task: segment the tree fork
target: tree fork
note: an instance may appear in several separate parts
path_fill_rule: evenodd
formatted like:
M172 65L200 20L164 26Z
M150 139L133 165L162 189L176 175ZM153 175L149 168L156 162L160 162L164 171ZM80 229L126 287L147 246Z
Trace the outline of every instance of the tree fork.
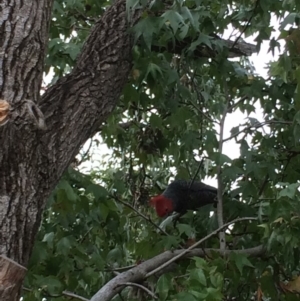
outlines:
M1 143L0 154L0 254L23 266L27 266L41 219L46 200L83 143L96 132L115 107L132 66L131 52L134 41L127 31L129 25L126 18L126 0L117 0L95 24L71 73L60 79L39 98L40 92L53 0L13 1L3 0L0 5L1 40L0 49L1 56L0 65L0 98L9 103L10 110L7 116L5 106L0 115L0 139ZM1 300L19 300L19 289L26 272L19 274L9 291L0 285ZM142 11L136 11L131 19L134 24ZM13 265L9 266L13 272Z
M3 59L0 63L0 98L8 102L11 109L8 120L0 128L0 253L22 266L27 266L41 219L43 210L47 199L72 159L78 152L80 147L90 136L94 134L114 108L131 69L131 59L132 39L128 36L125 9L125 1L120 0L110 7L95 25L81 52L73 71L47 90L45 94L39 99L46 45L48 41L48 35L52 6L52 0L19 1L13 6L7 1L1 4L2 13L0 19L4 29L1 34L2 42L0 49ZM10 276L11 282L2 282L0 289L1 300L19 300L19 289L25 276L24 272L15 277ZM45 118L47 129L43 131L36 126L40 123L41 112ZM7 271L4 276L13 274L16 270L11 263L8 271L2 264L1 272ZM23 101L27 99L36 104L36 110L30 105L32 115ZM32 117L38 118L34 123Z

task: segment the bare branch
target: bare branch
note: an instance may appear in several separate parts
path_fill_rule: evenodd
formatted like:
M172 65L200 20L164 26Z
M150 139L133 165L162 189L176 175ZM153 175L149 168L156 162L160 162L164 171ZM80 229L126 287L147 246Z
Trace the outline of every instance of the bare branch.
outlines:
M108 268L104 270L107 272L119 272L117 273L121 272L126 271L135 267L137 265L135 264L127 266L116 268Z
M258 193L258 197L261 198L265 189L269 179L269 175L267 174L265 177L265 178L260 188Z
M169 234L164 230L156 224L153 222L151 218L146 216L138 210L135 207L128 203L123 201L118 198L117 197L117 201L121 203L131 209L141 217L152 225L162 233L167 236L169 236ZM116 196L112 196L115 198L116 198Z
M84 301L89 301L89 300L81 296L80 296L68 291L64 291L63 290L62 295L73 298Z
M137 266L132 269L118 275L102 287L91 299L91 301L107 301L111 300L114 296L121 292L123 288L120 284L128 282L136 283L139 282L139 283L145 280L148 273L158 267L159 267L165 262L185 252L185 254L177 260L185 258L198 257L203 257L209 254L218 253L222 256L227 256L232 253L244 254L250 256L254 257L263 256L266 250L263 245L259 245L259 246L252 248L240 250L232 250L208 249L196 248L198 249L189 250L187 254L185 251L187 250L181 250L167 251L152 258L144 262Z
M223 226L224 225L223 214L223 201L222 197L223 193L223 186L221 170L221 164L219 161L217 168L217 179L218 185L217 196L218 200L217 211L217 216L218 224L219 228ZM223 111L222 117L220 123L220 130L219 145L218 149L220 157L221 156L223 148L223 141L224 131L225 121L228 110L229 105L229 101L227 101ZM224 231L220 231L219 234L220 248L221 250L225 250L226 246L225 233Z
M225 47L229 48L228 56L229 58L245 56L249 56L257 51L255 45L241 41L237 41L239 42L223 39L216 35L212 36L212 40L222 41ZM181 55L183 50L192 43L193 39L185 39L182 41L177 41L175 46L173 42L168 44L166 47L158 46L153 45L152 47L153 51L162 52L165 48L168 51ZM194 49L194 57L209 57L213 58L218 54L218 50L216 48L212 49L202 44Z
M256 10L259 4L259 0L256 0L256 2L251 15L243 29L240 33L236 40L234 42L232 46L233 47L235 47L238 42L243 34L244 34L247 28L249 27L250 23L252 20L254 16Z
M145 286L135 283L131 282L127 282L123 284L119 284L119 286L132 286L137 287L143 290L147 293L154 299L158 299L158 297L147 288Z
M266 121L259 123L258 123L254 125L250 125L248 126L236 133L227 138L223 139L223 143L232 139L236 137L242 133L247 133L251 128L256 129L257 129L266 125L271 124L285 124L289 125L293 123L294 122L289 121L285 121L269 120L270 121Z
M130 128L131 126L136 125L136 122L134 121L127 121L129 122L119 123L118 126L120 127L124 130L126 130Z
M242 97L235 103L228 107L228 112L230 112L241 103L245 101L248 97L249 96L244 96Z
M221 231L227 228L228 226L237 222L248 220L257 220L257 218L251 217L247 217L243 218L239 218L225 224L220 227L216 230L212 232L191 246L183 251L183 252L172 258L163 264L159 267L153 270L146 275L146 279L147 278L155 274L161 270L166 267L173 262L184 256L186 254L191 250L202 244L203 242L207 240L211 237L217 234ZM226 249L220 249L221 251Z
M84 161L85 161L91 149L93 143L93 139L91 137L90 139L90 143L87 150L82 154L81 159L76 165L78 166L82 164L83 162Z
M55 298L62 296L70 297L70 298L79 300L84 301L89 301L89 299L83 297L68 291L64 291L59 295L51 295L47 293L43 291L45 294L45 295ZM30 292L34 291L33 290L25 287L22 287L22 290Z
M197 178L199 172L202 167L204 159L207 159L207 157L203 157L201 160L196 172L193 177L192 180L189 185L188 190L188 194L192 186L196 179L196 176Z
M217 121L214 121L209 115L205 113L196 105L192 99L188 99L188 100L195 109L208 120L214 123L217 123ZM198 98L200 98L199 95L201 96L199 91L195 88L195 90L197 94Z

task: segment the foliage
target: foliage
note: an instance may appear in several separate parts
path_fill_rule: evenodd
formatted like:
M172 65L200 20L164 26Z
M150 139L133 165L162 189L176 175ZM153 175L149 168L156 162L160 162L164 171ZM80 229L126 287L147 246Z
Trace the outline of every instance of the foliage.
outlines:
M142 18L132 30L137 42L133 50L134 67L115 111L103 126L101 133L103 140L112 153L88 176L70 168L50 198L31 260L25 286L31 291L24 291L24 300L68 300L63 291L71 291L88 298L124 267L135 265L166 250L177 249L191 241L196 241L218 228L216 213L210 217L211 206L194 214L190 212L183 216L175 226L171 223L164 225L168 235L163 234L149 222L149 218L157 224L161 223L147 203L149 196L159 193L173 178L189 179L197 175L197 179L216 176L220 165L224 190L232 192L224 196L224 222L245 216L258 217L257 222L235 224L226 234L228 249L246 249L264 243L268 249L262 258L251 258L234 252L224 259L217 254L207 257L179 261L176 269L159 277L151 277L143 284L149 288L162 300L248 300L296 300L299 292L300 198L298 187L300 175L300 95L300 36L299 32L300 2L295 0L283 1L196 1L190 0L171 3L165 10L162 1L154 1L146 8ZM59 0L54 3L46 72L54 67L55 79L69 71L92 25L111 3L102 1ZM254 36L258 51L263 41L269 41L270 53L281 50L279 59L269 64L269 76L266 80L254 72L253 67L247 58L227 59L228 50L216 35L220 36L233 29L233 41L243 33L245 37ZM232 159L222 153L219 131L224 125L224 117L229 118L240 110L248 116L244 124L235 124L228 140L234 140L241 156ZM143 291L128 287L114 300L151 300L150 296ZM214 58L196 57L194 50L201 45L209 50L218 49L218 54ZM218 237L206 240L202 247L219 249ZM174 55L174 44L186 40L190 41L180 54ZM275 27L270 23L272 16L280 21L279 37L271 37ZM128 17L137 5L136 1L127 1ZM261 107L263 111L263 121L256 120L254 112ZM286 47L280 50L280 41ZM143 218L137 211L148 218Z

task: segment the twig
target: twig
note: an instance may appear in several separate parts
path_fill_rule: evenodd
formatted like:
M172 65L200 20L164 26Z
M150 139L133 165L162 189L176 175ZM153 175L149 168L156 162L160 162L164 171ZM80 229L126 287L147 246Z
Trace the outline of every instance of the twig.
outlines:
M217 121L215 121L209 116L205 113L199 108L198 107L193 101L192 99L189 99L189 101L194 108L208 120L214 123ZM198 94L197 90L196 93Z
M235 103L228 107L228 112L230 112L237 106L242 102L243 102L249 97L247 96L242 96L244 97L240 97L242 98Z
M187 162L186 159L184 162L185 166L190 178L192 177L192 175Z
M125 282L127 283L122 283L118 285L121 286L130 286L137 287L143 290L147 293L154 299L158 299L158 297L152 292L147 288L144 286L136 283L130 282Z
M161 228L151 220L152 219L146 216L135 208L135 207L128 203L123 201L118 198L117 197L117 201L121 203L131 209L135 212L141 217L151 224L156 228L162 233L167 236L169 236L169 235L166 231ZM115 196L114 198L116 198Z
M81 158L81 159L77 164L77 166L81 165L86 158L86 157L90 151L91 148L93 143L93 140L92 137L88 148L84 153Z
M81 239L79 239L79 243L82 243L88 235L93 228L94 227L90 227L84 235L83 235Z
M243 29L240 33L240 34L234 42L231 48L232 50L235 47L241 37L249 26L252 19L253 19L254 15L255 12L258 6L259 2L259 0L256 0L256 3L252 14L248 20L246 25L245 25Z
M201 160L196 172L194 175L193 179L192 180L189 185L188 190L188 194L190 190L190 189L195 181L196 178L203 164L204 158L205 158L207 157L203 157Z
M126 271L128 270L135 267L137 265L135 264L127 266L116 268L110 268L112 269L108 268L104 270L107 272L115 272L113 271L120 272Z
M46 295L50 297L56 298L62 296L64 296L79 300L84 301L89 301L89 299L83 297L68 291L64 291L59 295L50 295L50 294L46 292L42 289L42 292ZM22 290L26 291L31 292L34 290L29 288L23 287L22 286Z
M257 129L266 125L271 124L292 124L292 122L287 121L283 121L269 120L271 121L267 121L259 123L258 123L255 125L250 125L247 127L234 134L227 138L223 139L223 143L232 139L236 137L240 134L249 130L252 128Z
M197 97L199 100L203 99L202 93L198 91L198 87L196 83L195 82L194 78L196 74L191 74L187 69L186 71L189 75L191 78L191 84L196 92L197 96ZM214 123L216 122L208 115L201 110L194 102L190 97L188 100L195 109L208 120Z
M282 171L281 181L285 180L284 179L286 169L287 171L288 166L291 161L291 159L297 156L298 154L299 156L299 152L293 151L290 150L289 153L286 158L287 161Z
M260 188L258 193L258 197L261 198L262 195L267 184L269 179L269 175L267 174L265 177L265 178Z
M65 296L73 298L84 301L88 301L90 300L85 298L81 296L80 296L68 291L64 291L61 293Z
M243 218L239 218L225 224L220 227L216 230L212 232L194 244L188 248L184 250L179 254L175 256L157 268L146 274L145 278L147 278L155 274L169 265L182 257L190 251L198 246L208 239L217 234L221 231L225 229L232 224L243 221L257 220L257 218L251 217L245 217ZM220 249L221 252L226 251L221 249Z
M185 274L173 277L173 279L176 279L188 277L190 276L189 272L188 274Z

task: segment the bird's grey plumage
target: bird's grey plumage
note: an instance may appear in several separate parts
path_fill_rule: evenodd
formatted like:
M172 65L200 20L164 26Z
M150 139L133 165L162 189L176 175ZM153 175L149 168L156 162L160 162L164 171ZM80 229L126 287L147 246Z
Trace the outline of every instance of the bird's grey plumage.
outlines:
M217 204L217 189L214 187L208 185L201 182L196 182L196 181L191 184L192 181L176 180L170 183L166 189L162 194L162 195L171 200L174 206L174 211L182 213L188 210L195 210L200 207L210 204Z

